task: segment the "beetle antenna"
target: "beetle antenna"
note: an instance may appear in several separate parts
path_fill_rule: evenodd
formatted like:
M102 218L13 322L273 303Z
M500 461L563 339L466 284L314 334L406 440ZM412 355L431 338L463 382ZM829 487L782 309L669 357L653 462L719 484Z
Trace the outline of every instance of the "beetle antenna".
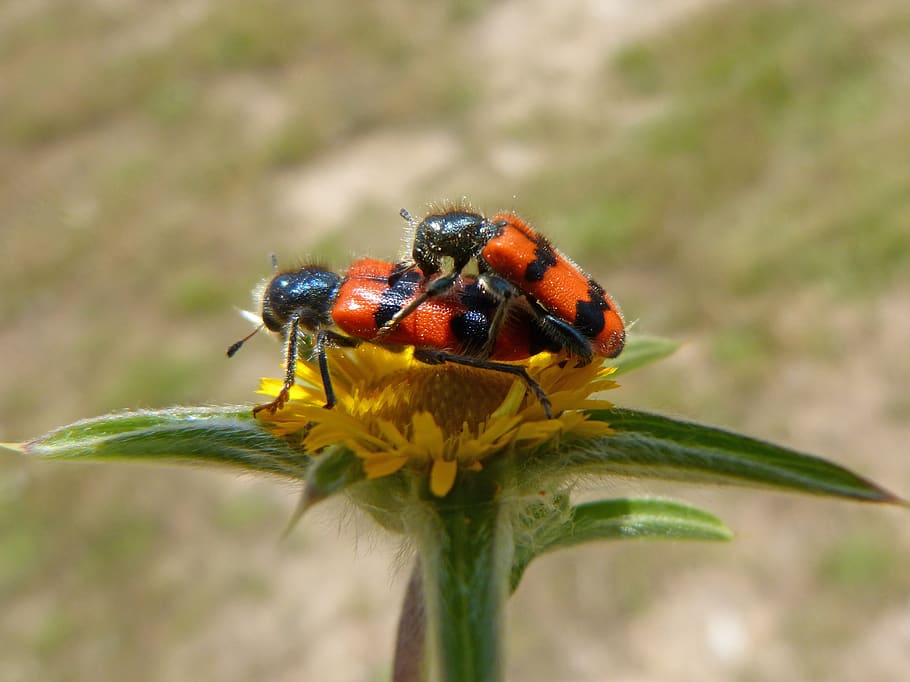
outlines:
M247 341L260 331L263 328L264 324L259 324L253 331L243 338L234 343L228 348L226 353L228 358L233 357L240 349L244 344Z
M417 222L406 208L402 208L399 213L402 218L413 228Z

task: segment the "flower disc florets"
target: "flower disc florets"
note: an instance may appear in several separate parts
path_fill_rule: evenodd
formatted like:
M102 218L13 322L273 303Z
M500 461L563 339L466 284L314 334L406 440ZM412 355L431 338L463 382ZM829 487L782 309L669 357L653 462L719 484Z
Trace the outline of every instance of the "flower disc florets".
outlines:
M527 373L538 382L552 403L553 418L549 420L533 394L527 395L524 381L499 372L450 364L429 365L416 361L408 348L397 353L369 343L353 349L331 349L328 358L338 403L331 409L324 409L325 395L317 366L302 362L297 364L298 383L292 388L288 403L274 415L263 411L258 416L278 435L290 435L306 429L303 445L307 452L317 454L330 445L343 445L361 457L367 478L383 477L405 468L428 473L431 492L439 496L446 495L454 483L458 469L480 470L483 460L514 448L533 448L564 433L594 437L610 431L602 422L589 422L581 410L610 407L610 402L588 398L593 393L616 386L608 377L615 369L591 365L576 369L571 361L545 352L526 361ZM275 397L283 385L279 379L263 379L259 393Z

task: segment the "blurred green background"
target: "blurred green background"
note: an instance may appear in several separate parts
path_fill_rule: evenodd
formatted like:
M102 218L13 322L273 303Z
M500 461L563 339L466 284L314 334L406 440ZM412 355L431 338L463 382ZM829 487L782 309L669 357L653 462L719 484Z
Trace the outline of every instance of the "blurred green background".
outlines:
M910 6L903 0L744 3L714 0L423 3L401 0L357 4L234 0L154 3L9 0L0 7L0 225L4 265L0 272L0 441L22 440L66 422L125 407L254 402L258 377L278 372L279 345L260 337L229 363L223 350L249 328L232 308L249 306L249 289L269 272L272 252L285 264L314 258L340 268L359 254L393 259L401 250L399 209L466 197L484 211L516 209L603 282L636 329L684 341L675 358L628 378L613 400L741 430L831 458L907 496L910 477ZM0 454L0 680L386 680L404 575L395 543L337 502L313 512L285 543L277 538L295 503L295 489L226 473L130 466L44 464ZM713 510L741 534L732 545L634 544L589 547L540 560L529 572L509 611L509 680L901 680L910 668L910 520L905 512L759 492L610 484L608 492L670 495Z

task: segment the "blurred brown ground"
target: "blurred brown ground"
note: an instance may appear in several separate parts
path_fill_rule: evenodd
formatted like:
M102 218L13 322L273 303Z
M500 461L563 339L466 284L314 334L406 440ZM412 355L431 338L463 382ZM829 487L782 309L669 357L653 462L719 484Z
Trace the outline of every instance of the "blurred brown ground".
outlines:
M910 494L910 116L910 9L903 0L740 3L712 0L418 3L392 0L361 8L311 2L9 2L0 5L0 292L0 441L22 440L70 421L126 407L253 402L257 377L277 372L278 346L261 337L228 364L222 351L248 328L232 309L249 305L250 286L268 273L270 253L285 263L316 257L340 268L354 256L395 257L401 249L399 208L467 197L483 210L517 209L608 287L638 331L679 338L686 345L674 358L628 378L614 400L752 433L834 459L905 495ZM386 680L397 608L405 581L395 542L335 502L314 511L284 544L277 538L296 501L294 488L217 472L125 466L44 464L2 454L0 461L0 680ZM664 494L712 509L740 534L732 545L636 544L594 546L542 559L530 569L510 609L509 680L903 680L910 669L910 526L906 512L766 493L617 483L597 484L599 494Z

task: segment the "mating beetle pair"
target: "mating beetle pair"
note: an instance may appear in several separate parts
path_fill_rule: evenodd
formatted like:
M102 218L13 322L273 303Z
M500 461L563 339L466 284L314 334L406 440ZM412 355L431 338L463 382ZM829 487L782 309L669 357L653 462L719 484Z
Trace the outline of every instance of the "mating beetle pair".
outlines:
M468 210L448 210L428 215L418 223L403 209L402 213L414 231L412 261L395 264L369 259L355 261L344 277L320 267L309 266L273 275L261 293L262 326L284 337L287 374L282 390L274 401L253 409L275 411L285 404L294 381L301 334L314 334L314 353L317 358L329 408L336 404L325 350L327 346L354 347L365 340L391 346L414 346L416 359L432 364L453 363L519 376L539 400L548 418L551 414L548 397L522 366L507 362L526 359L542 351L566 351L582 365L591 362L594 356L614 357L621 352L625 336L623 320L617 307L601 287L516 215L504 213L488 218ZM477 263L478 277L461 274L472 260ZM249 336L230 347L228 355L234 355ZM451 259L451 270L442 270L446 260Z

